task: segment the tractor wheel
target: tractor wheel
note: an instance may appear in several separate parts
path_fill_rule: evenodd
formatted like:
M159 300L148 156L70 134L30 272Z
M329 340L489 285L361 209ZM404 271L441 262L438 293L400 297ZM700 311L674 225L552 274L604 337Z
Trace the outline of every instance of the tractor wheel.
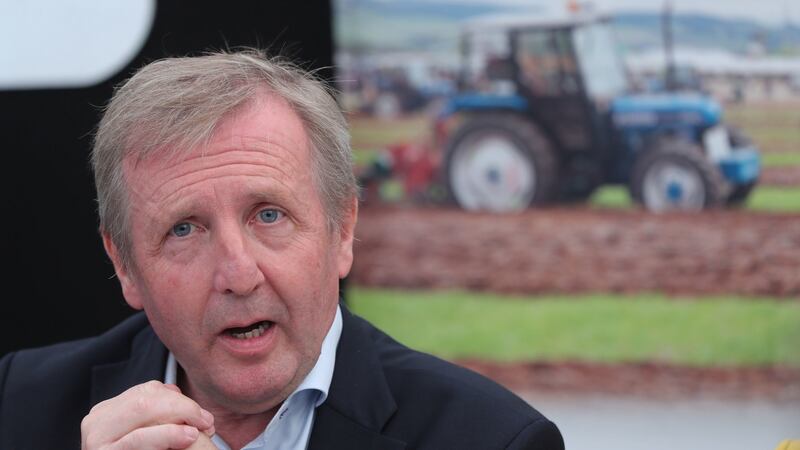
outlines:
M726 200L726 205L733 207L740 207L744 204L758 181L756 180L746 184L734 186L730 194ZM730 143L733 148L748 147L752 145L752 140L741 128L731 125L727 125L726 127L729 137Z
M454 132L447 144L444 163L447 188L451 199L462 208L469 210L481 210L497 212L510 212L522 210L533 205L540 205L553 200L557 193L556 185L558 165L552 145L533 123L520 116L511 114L481 115L468 120Z
M632 170L630 188L632 198L647 209L654 212L679 211L696 211L721 206L729 194L730 188L718 170L705 157L701 149L694 144L683 139L667 138L656 142L654 147L639 156Z

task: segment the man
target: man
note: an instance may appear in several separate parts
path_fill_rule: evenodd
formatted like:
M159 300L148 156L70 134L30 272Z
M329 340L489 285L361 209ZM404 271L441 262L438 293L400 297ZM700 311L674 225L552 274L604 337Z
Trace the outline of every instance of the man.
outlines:
M506 448L559 449L564 447L558 428L513 394L477 375L427 355L408 350L338 304L337 285L351 268L353 235L358 209L346 123L333 98L315 78L283 61L268 59L256 51L161 60L146 66L117 90L99 125L93 153L102 239L129 305L143 311L100 337L7 355L0 363L0 449L76 448L111 449L223 448L282 449L479 449Z

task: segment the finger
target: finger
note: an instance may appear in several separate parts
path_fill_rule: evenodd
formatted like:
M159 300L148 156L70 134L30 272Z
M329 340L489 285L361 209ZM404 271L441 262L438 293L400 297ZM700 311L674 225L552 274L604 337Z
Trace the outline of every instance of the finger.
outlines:
M155 450L178 449L185 449L195 442L200 434L196 428L186 425L164 424L135 429L110 446L110 450Z
M178 393L182 393L181 389L176 385L174 384L164 384L164 387L168 389L172 390Z
M211 437L216 433L215 426L213 425L203 430L199 430L204 434L209 437Z
M185 450L217 450L216 445L211 441L210 437L205 436L204 434L200 434L197 440Z
M156 381L152 381L132 387L118 396L103 402L94 407L85 420L82 429L85 438L100 445L116 441L138 428L162 424L188 424L200 430L205 430L213 426L213 416L199 406L196 402Z

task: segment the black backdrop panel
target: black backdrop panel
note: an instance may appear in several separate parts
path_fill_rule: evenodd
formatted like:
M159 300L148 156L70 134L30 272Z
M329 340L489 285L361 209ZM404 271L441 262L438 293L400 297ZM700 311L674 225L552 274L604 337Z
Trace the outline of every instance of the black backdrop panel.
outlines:
M2 192L6 199L2 215L2 306L0 340L0 355L12 350L98 334L132 313L124 302L111 265L104 253L97 231L93 184L88 162L91 134L99 118L99 106L106 103L114 86L143 64L164 56L192 54L207 50L246 45L270 48L314 68L332 66L331 7L327 0L285 1L280 0L211 2L163 0L158 2L153 29L139 55L115 77L97 86L83 89L0 91L0 147L3 159ZM332 70L323 68L321 76L331 78Z

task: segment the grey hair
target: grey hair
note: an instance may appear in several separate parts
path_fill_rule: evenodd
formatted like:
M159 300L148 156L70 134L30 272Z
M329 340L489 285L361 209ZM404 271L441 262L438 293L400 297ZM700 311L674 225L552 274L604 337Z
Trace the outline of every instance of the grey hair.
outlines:
M300 117L309 138L313 178L325 209L330 230L337 229L342 223L350 204L358 193L358 186L353 172L349 133L344 116L326 85L313 74L280 57L269 57L260 50L246 49L240 51L211 53L196 57L165 58L146 65L117 88L102 117L95 136L91 160L95 176L100 226L117 248L122 265L131 268L132 250L128 216L129 199L123 172L123 161L128 158L139 160L161 153L187 152L209 142L217 126L228 114L252 100L260 89L281 97Z

